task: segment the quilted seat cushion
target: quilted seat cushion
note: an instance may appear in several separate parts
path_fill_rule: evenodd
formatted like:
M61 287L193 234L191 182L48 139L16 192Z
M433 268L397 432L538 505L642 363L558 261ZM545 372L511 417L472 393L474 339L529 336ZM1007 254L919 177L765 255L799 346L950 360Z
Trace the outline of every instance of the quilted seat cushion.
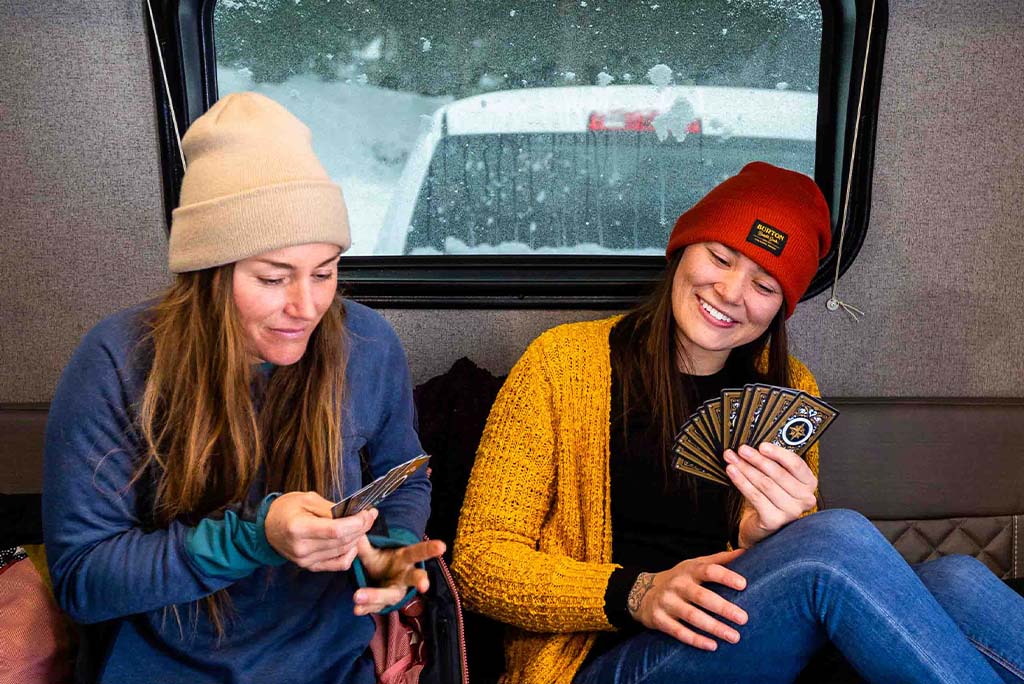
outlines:
M978 558L1003 580L1024 577L1024 548L1024 515L1001 516L965 517L923 520L874 520L875 524L910 563L917 563L952 554L963 554Z

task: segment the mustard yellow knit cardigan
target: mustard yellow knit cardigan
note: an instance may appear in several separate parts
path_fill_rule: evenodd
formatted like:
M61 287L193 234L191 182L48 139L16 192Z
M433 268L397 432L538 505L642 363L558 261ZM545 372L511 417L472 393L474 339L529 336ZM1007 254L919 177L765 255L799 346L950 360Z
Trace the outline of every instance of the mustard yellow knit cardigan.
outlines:
M569 684L595 641L597 631L614 629L605 618L604 595L609 576L618 565L612 563L609 466L611 372L608 333L619 317L564 325L545 332L531 344L511 372L492 408L477 454L461 514L454 549L453 569L467 607L508 624L505 647L507 684ZM793 387L817 394L816 381L803 364L791 357ZM809 452L808 463L817 474L818 456L816 447Z

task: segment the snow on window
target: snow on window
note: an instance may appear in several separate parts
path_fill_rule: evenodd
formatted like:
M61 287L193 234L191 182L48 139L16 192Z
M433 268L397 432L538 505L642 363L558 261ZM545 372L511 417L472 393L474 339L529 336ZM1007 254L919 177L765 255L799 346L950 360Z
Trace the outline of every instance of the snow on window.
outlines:
M813 174L822 16L818 0L711 0L677 3L558 0L548 3L511 4L492 0L436 0L428 4L390 0L218 0L214 17L220 94L253 89L278 100L311 128L318 156L345 193L353 234L352 254L660 254L673 219L715 184L750 160L761 159Z

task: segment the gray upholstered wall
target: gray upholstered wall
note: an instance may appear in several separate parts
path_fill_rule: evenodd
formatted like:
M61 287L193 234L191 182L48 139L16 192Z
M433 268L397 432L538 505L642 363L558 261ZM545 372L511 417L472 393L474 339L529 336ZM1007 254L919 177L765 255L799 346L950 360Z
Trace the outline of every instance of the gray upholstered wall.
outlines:
M999 0L960 1L892 0L880 107L870 229L860 256L840 283L841 296L868 313L860 323L824 309L825 295L805 304L792 320L796 348L817 374L827 394L848 396L1024 396L1024 143L1024 93L1021 88L1024 65L1024 3Z
M824 310L824 296L804 305L791 323L796 350L814 368L828 394L852 396L1021 396L1020 383L1024 377L1022 209L1024 154L1024 99L1018 86L1024 65L1021 34L1024 4L997 0L892 0L882 96L870 231L861 256L841 282L842 297L868 311L860 324ZM151 78L141 3L134 0L0 2L0 345L0 404L48 401L60 370L83 332L103 315L149 295L165 282L165 250ZM602 312L460 312L388 311L407 345L416 380L426 379L465 354L498 373L505 371L535 333L564 320L600 316Z
M103 316L147 296L166 283L166 255L154 104L143 17L144 3L139 0L38 0L0 0L0 297L0 404L49 401L60 371L84 331Z

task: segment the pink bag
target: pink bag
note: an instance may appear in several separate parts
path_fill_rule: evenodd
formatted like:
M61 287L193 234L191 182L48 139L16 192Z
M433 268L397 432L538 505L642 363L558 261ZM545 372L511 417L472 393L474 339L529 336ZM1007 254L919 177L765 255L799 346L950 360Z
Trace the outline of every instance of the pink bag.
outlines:
M0 568L0 684L54 684L71 681L70 643L60 613L46 585L30 561L21 554L21 558Z
M423 630L422 616L424 611L424 605L420 596L417 596L401 609L382 615L373 615L376 631L370 643L370 649L374 658L376 675L379 684L418 684L421 672L426 664L426 647Z

